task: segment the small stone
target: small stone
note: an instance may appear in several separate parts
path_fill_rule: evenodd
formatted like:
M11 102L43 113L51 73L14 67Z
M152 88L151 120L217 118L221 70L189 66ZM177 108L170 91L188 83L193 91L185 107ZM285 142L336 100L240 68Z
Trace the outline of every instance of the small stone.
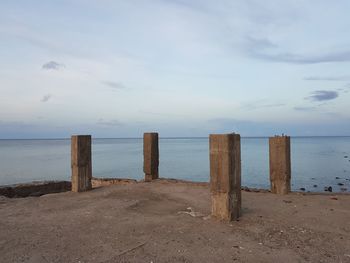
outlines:
M344 158L348 158L347 154L346 156L345 154Z
M313 185L314 188L315 186L315 188L319 186L315 185Z
M339 186L343 186L345 184L341 183L338 183Z
M327 187L328 186L324 187L324 191L332 192L332 187L331 186Z
M335 177L335 179L342 179L339 177Z
M338 198L336 197L332 197L329 199L334 200L338 200Z
M305 188L301 187L303 188L300 188L301 191L305 191Z

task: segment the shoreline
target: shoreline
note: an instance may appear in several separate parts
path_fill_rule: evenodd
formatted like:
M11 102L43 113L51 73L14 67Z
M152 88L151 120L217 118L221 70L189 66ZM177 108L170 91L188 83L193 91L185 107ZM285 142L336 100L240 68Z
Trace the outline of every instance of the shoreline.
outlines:
M53 181L35 181L28 183L24 183L5 185L0 185L0 196L5 196L9 198L30 197L40 196L48 194L56 193L60 193L64 192L71 191L71 181L63 181L55 180ZM93 189L95 188L104 187L112 185L121 185L137 183L144 183L144 180L140 180L124 178L98 178L92 177L92 185ZM155 181L177 184L179 183L196 186L202 186L209 187L209 182L201 182L178 179L170 178L160 178ZM321 192L300 191L292 191L288 194L315 195L350 195L350 191L334 192L325 191ZM242 186L241 190L246 192L265 193L270 193L271 191L267 189Z

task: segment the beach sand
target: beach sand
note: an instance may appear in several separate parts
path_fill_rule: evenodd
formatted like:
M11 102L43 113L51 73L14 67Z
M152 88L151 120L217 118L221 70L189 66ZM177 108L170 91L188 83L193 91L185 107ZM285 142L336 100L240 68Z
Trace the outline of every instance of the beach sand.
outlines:
M210 218L210 192L207 184L186 183L167 180L158 180L150 183L134 183L96 188L89 192L79 193L69 192L45 195L40 197L12 198L0 197L0 262L163 262L332 262L350 262L350 195L342 194L308 194L294 193L283 196L268 193L242 192L242 216L238 222L220 222Z

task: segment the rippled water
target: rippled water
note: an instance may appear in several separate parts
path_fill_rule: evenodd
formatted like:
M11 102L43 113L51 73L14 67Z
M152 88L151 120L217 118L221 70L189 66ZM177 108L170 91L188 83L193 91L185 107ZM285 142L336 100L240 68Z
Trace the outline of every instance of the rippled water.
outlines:
M339 191L343 188L350 190L350 158L344 158L350 155L350 137L298 137L291 139L292 163L292 189L297 190L303 186L308 191L323 191L324 186L332 186L334 191ZM70 140L0 140L0 184L7 184L27 182L35 180L70 180ZM159 143L160 151L160 177L183 179L197 181L209 181L209 147L207 138L178 138L174 139L166 138L161 138ZM93 139L93 176L98 177L119 177L139 179L143 179L142 164L143 160L142 151L142 139ZM242 156L242 184L250 187L269 188L268 138L242 138L241 142Z

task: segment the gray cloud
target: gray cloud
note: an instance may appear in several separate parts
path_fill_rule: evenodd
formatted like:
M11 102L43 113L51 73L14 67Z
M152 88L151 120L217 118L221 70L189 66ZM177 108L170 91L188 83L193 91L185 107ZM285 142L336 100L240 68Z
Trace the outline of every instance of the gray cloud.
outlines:
M281 107L287 105L283 103L276 103L274 104L269 104L259 105L258 108L266 108Z
M66 65L53 61L49 61L51 62L48 62L42 65L42 69L47 70L59 70L66 67L64 66Z
M287 105L284 103L265 103L268 101L264 99L260 100L258 100L241 106L242 109L247 110L252 110L264 108L269 108L282 107Z
M51 99L52 95L50 94L46 94L48 95L44 95L40 101L42 102L46 102Z
M102 118L100 118L97 122L98 125L105 126L121 126L123 125L120 121L113 119L115 120L105 120Z
M307 111L305 112L315 111L316 109L316 107L294 107L293 109L297 111Z
M106 85L111 88L116 89L124 89L126 88L125 85L120 82L106 81L101 81L102 84Z
M317 81L348 81L350 80L350 76L342 76L328 77L312 76L308 77L305 77L304 80Z
M256 56L257 57L261 59L270 61L275 62L282 62L296 64L312 64L332 62L349 62L350 60L350 51L344 51L346 52L330 53L326 54L310 55L305 55L289 53L266 54L261 53L257 53Z
M341 51L327 52L319 54L300 54L289 52L283 51L282 48L268 39L258 39L250 37L245 38L245 48L248 55L257 59L273 62L279 62L295 64L312 64L332 62L350 62L350 50Z
M269 49L278 48L278 46L270 41L269 39L265 38L260 38L260 39L249 36L248 35L245 39L245 41L247 45L246 47L247 47L249 51L253 52L256 50L264 50Z
M325 101L334 99L338 97L339 96L338 92L334 91L319 90L311 93L312 94L304 99L307 99L313 101Z

